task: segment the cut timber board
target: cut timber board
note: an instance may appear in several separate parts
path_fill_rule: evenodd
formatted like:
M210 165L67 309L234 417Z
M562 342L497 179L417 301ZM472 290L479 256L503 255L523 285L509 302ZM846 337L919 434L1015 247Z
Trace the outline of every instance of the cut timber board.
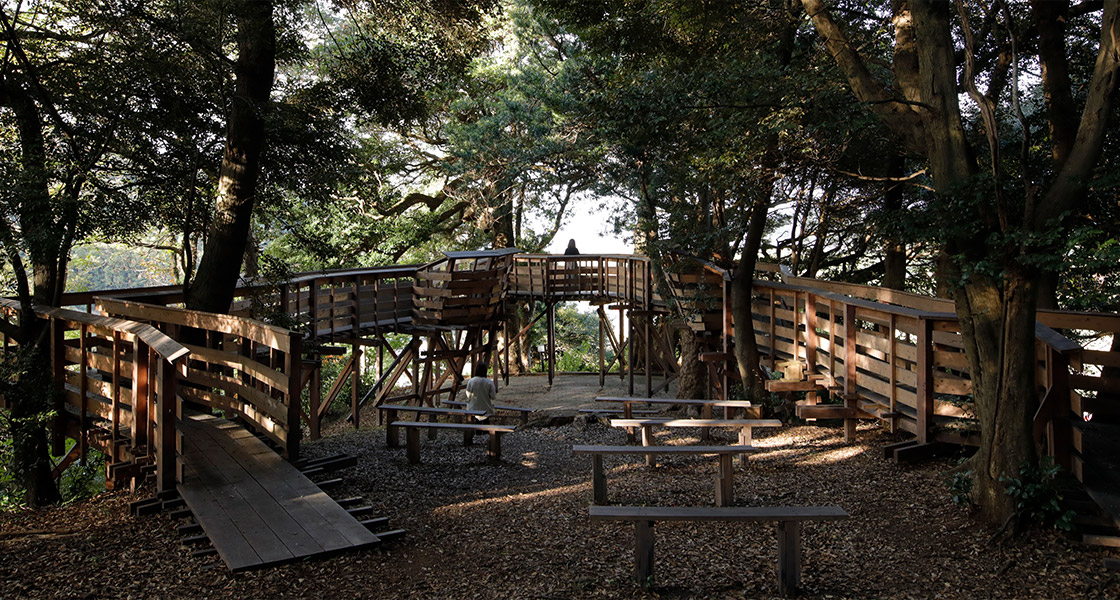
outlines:
M183 499L231 571L243 571L324 554L377 545L380 540L299 471L244 428L229 421L205 415L192 415L182 421L185 466L184 482L177 487Z

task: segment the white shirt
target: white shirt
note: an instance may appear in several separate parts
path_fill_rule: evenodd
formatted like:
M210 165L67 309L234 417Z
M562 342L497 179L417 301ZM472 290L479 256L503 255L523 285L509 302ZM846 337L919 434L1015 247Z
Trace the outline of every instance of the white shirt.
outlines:
M465 384L467 403L466 410L475 410L484 412L484 416L475 416L480 420L494 414L494 410L493 401L496 397L497 391L493 383L489 378L483 377L472 377Z

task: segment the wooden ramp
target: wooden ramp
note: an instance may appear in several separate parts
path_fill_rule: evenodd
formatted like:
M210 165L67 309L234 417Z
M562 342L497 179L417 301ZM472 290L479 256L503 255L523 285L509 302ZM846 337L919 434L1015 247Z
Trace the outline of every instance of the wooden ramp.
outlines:
M232 571L246 570L328 553L377 545L380 540L299 471L240 425L208 415L189 415L182 420L185 470L182 484L177 487L181 496L221 557Z

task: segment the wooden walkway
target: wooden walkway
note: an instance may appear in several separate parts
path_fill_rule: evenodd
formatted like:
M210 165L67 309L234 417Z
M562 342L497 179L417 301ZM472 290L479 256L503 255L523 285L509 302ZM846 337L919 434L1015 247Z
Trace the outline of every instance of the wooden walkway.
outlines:
M182 420L185 467L183 481L178 487L181 496L221 557L233 572L287 562L323 554L376 545L380 540L299 471L244 428L232 422L207 415L189 415Z

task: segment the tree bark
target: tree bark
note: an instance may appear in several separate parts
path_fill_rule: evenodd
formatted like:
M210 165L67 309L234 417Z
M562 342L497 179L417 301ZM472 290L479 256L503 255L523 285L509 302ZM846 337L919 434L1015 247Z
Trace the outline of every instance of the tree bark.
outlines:
M955 297L983 439L980 451L972 458L976 480L973 493L984 517L993 522L1005 521L1015 508L998 477L1016 474L1023 461L1035 460L1030 418L1037 395L1034 385L1034 335L1039 273L1023 266L1017 250L993 244L974 234L949 235L945 250L950 254L963 255L967 261L994 261L1002 271L1000 277L972 272ZM804 6L857 96L893 130L906 146L927 158L937 191L945 197L963 188L976 170L965 136L958 104L957 77L948 3L925 0L899 0L894 3L896 28L912 27L912 39L908 32L896 32L896 40L905 40L907 53L911 39L918 58L919 92L916 103L900 108L886 96L887 86L878 85L821 0L803 0ZM954 218L975 220L991 233L1036 232L1052 226L1083 189L1084 183L1099 158L1117 76L1117 1L1104 2L1101 44L1076 138L1070 147L1057 139L1053 155L1067 157L1059 163L1059 173L1037 205L1029 194L1019 211L996 200ZM1062 7L1045 6L1036 14L1042 30L1040 57L1053 80L1044 85L1052 112L1062 110L1064 53L1060 49ZM1070 130L1064 113L1051 123L1052 133ZM914 114L920 115L921 129L914 128ZM1034 2L1036 10L1046 2ZM910 64L905 56L898 64Z
M234 5L239 53L235 68L236 89L227 126L227 138L220 169L215 210L198 270L189 291L187 304L191 309L222 313L228 312L235 292L248 236L261 168L261 156L266 146L265 121L269 106L275 68L275 35L272 0L237 0Z
M742 383L749 399L759 401L767 395L764 385L764 379L760 364L760 354L754 333L751 303L755 265L762 240L771 200L771 189L769 185L759 195L752 207L747 234L743 246L741 258L734 272L731 284L731 312L735 330L733 351Z

